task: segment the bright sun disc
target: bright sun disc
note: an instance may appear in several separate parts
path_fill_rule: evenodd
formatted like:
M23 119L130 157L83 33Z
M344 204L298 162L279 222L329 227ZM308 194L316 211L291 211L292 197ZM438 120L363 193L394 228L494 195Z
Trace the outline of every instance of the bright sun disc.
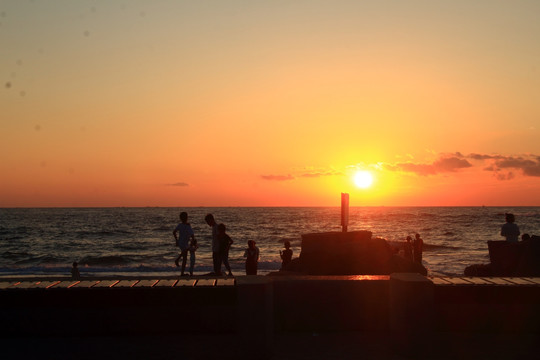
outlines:
M373 179L373 178L370 172L366 171L358 171L354 176L354 183L360 188L367 188L372 185Z

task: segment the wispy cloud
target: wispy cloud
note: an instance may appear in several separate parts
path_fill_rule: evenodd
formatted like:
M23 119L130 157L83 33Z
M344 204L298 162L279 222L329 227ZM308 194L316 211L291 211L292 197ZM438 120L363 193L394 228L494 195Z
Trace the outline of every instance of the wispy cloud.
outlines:
M166 184L166 186L181 187L188 187L189 185L188 183L182 182L176 182L178 183Z
M420 163L408 161L409 162L401 162L393 164L384 164L383 167L392 171L398 171L414 173L418 175L425 176L458 171L462 169L469 168L473 166L468 160L464 159L462 154L457 153L450 156L446 155L441 155L441 157L432 163Z
M265 180L274 181L283 181L292 180L295 178L291 175L289 174L287 175L261 175L261 178Z
M313 171L305 172L300 175L301 177L312 178L317 178L321 177L330 176L342 175L343 173L334 170L324 171L316 170L318 171Z

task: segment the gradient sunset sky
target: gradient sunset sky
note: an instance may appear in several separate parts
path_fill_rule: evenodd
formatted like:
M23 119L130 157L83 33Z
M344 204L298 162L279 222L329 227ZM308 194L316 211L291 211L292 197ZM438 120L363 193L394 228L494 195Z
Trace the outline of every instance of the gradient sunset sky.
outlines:
M79 1L5 0L0 3L0 207L103 206L340 206L340 192L349 192L351 206L395 206L540 205L540 1L427 1L277 1ZM353 175L358 170L370 170L375 179L371 188L361 189L354 186Z

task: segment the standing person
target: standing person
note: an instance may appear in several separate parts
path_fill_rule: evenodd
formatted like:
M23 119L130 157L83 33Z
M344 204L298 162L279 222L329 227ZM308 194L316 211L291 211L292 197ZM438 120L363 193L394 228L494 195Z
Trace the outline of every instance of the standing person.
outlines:
M414 262L419 263L417 264L422 264L422 262L423 240L419 237L421 236L418 233L415 235L415 239L413 243L413 254Z
M245 250L244 257L246 257L246 274L249 275L257 275L258 264L259 256L259 251L258 247L254 246L256 245L255 241L249 239L248 244L248 248Z
M219 250L218 227L213 215L209 213L205 216L205 220L208 225L212 228L212 247L213 267L214 271L212 272L216 275L221 275L221 259Z
M412 240L411 236L407 236L406 241L404 245L404 257L409 260L412 261L413 261L413 247L411 242Z
M228 234L226 234L226 225L222 223L218 225L218 229L219 247L220 258L228 272L228 275L231 276L233 275L229 264L228 258L230 246L233 244L233 241Z
M190 224L187 222L188 218L188 214L185 212L180 212L180 222L177 226L173 232L173 237L174 235L176 241L176 245L180 248L181 251L178 257L175 261L176 266L178 267L180 258L182 258L181 276L185 276L184 275L187 259L187 255L189 248L189 238L196 242L193 231Z
M280 249L280 256L282 260L282 264L281 269L283 269L291 262L292 258L293 252L290 248L290 241L285 241L284 244L285 250L281 251Z
M189 272L190 270L190 275L193 276L193 272L195 264L196 259L195 252L198 248L198 247L197 243L195 239L192 239L190 243L189 251L190 253L190 267Z
M519 237L520 233L519 227L514 223L515 221L515 217L514 215L510 213L506 213L505 216L506 223L501 227L501 236L505 236L507 242L518 242Z

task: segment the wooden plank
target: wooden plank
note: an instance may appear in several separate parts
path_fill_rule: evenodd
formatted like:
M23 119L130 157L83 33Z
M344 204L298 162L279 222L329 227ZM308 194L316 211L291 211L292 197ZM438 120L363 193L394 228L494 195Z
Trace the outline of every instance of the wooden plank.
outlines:
M14 286L14 284L17 284L17 282L11 282L4 281L0 282L0 289L5 289L10 288Z
M80 282L81 281L72 280L68 280L70 281L62 281L55 286L55 288L69 288Z
M464 278L456 277L453 277L449 278L445 278L453 284L451 285L472 285L472 283Z
M476 285L492 285L494 284L482 278L476 277L467 277L466 279L472 283Z
M487 278L482 278L484 279L491 282L496 285L501 285L508 286L513 285L511 282L507 281L502 278L498 277L491 277Z
M41 282L37 281L23 281L15 287L18 289L27 289L34 288Z
M211 287L215 286L216 280L217 279L201 279L197 281L196 286L199 287Z
M194 279L179 279L175 286L176 287L191 287L195 286L196 280Z
M217 279L216 286L234 286L235 284L235 279L233 278L228 278L226 279Z
M52 287L58 284L61 281L43 281L36 284L36 288L40 288L47 289Z
M120 281L114 285L110 286L112 287L117 288L130 288L136 285L139 281L140 280L122 280Z
M540 285L540 278L538 277L525 277L527 278L523 278L535 284Z
M112 287L121 281L118 280L104 280L99 282L92 287L94 288L108 288Z
M503 280L508 281L517 285L524 285L533 286L536 284L524 278L514 277L504 277Z
M174 279L162 279L164 280L160 280L153 286L156 287L174 287L178 280Z
M451 285L451 283L449 281L442 277L433 277L429 279L436 285Z
M100 283L100 281L96 280L81 280L83 281L74 282L72 285L68 286L70 288L91 288Z
M142 280L135 284L134 287L153 287L159 280L154 279L152 280Z

